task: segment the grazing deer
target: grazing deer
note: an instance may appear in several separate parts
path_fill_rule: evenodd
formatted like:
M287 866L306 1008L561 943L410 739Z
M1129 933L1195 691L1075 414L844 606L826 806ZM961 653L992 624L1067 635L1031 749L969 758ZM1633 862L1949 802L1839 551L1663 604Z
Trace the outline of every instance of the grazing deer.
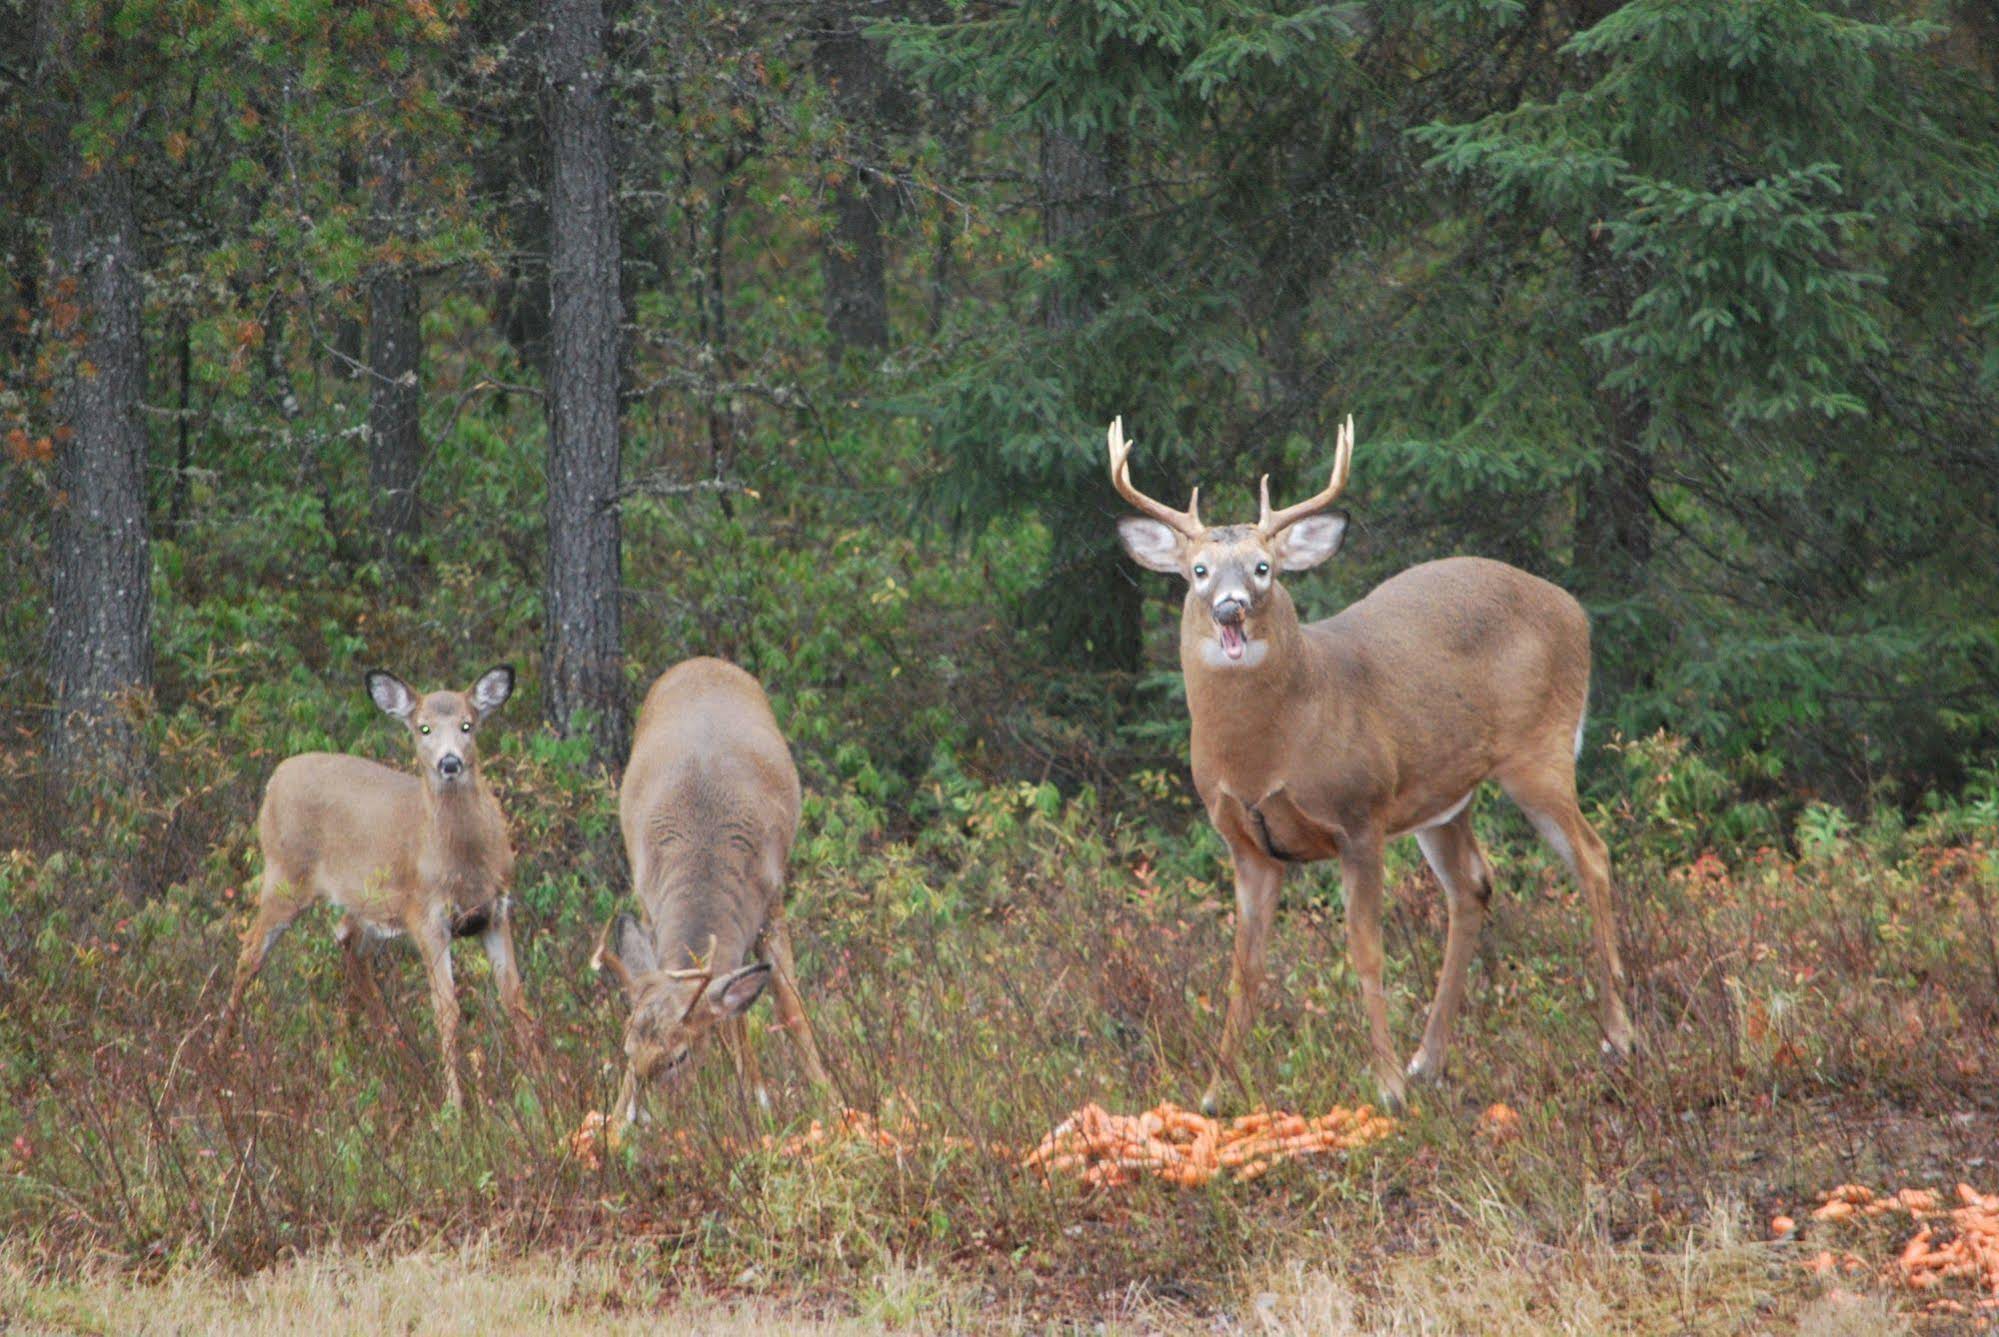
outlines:
M685 1075L696 1048L718 1028L732 1053L740 1079L768 1103L742 1017L768 984L774 988L780 1022L792 1037L813 1083L828 1083L801 1001L782 903L785 870L801 814L799 777L765 694L754 676L717 658L694 658L669 669L653 683L642 708L620 791L620 821L643 923L628 913L613 917L602 933L591 965L612 972L631 1009L622 1040L627 1061L618 1097L618 1128L638 1121L642 1094ZM761 946L769 960L753 959Z
M485 672L467 693L442 691L420 696L394 674L371 669L364 680L375 705L407 726L419 765L418 777L346 754L308 753L287 758L272 773L259 814L259 837L265 866L257 916L244 935L233 988L214 1042L218 1050L229 1041L243 998L275 942L299 913L321 897L345 913L335 931L353 977L374 1005L380 1002L357 955L363 938L409 934L421 952L429 979L448 1103L461 1103L456 1061L457 1004L449 949L452 938L480 934L503 1002L523 1038L531 1025L513 950L508 895L514 859L500 807L479 773L476 728L510 697L515 676L510 665Z
M1369 1027L1373 1069L1385 1101L1400 1104L1406 1085L1391 1044L1382 979L1383 847L1388 838L1413 833L1446 894L1449 916L1445 957L1421 1044L1406 1073L1417 1080L1440 1076L1490 895L1491 873L1473 834L1470 805L1478 785L1494 778L1563 860L1587 897L1593 924L1598 1002L1605 1049L1626 1056L1634 1036L1620 994L1625 977L1617 949L1606 846L1581 815L1574 787L1590 674L1589 628L1583 608L1564 590L1507 564L1463 556L1404 570L1334 617L1304 625L1277 574L1314 568L1339 550L1348 516L1326 510L1346 483L1354 444L1350 416L1340 434L1330 484L1310 500L1273 511L1265 475L1257 524L1209 528L1199 517L1197 488L1186 512L1170 509L1134 488L1120 418L1108 432L1109 467L1116 491L1143 515L1118 522L1123 546L1140 566L1187 578L1180 642L1195 785L1233 860L1238 910L1230 993L1217 1068L1202 1103L1212 1112L1254 1013L1272 918L1288 864L1338 858L1347 904L1347 934Z

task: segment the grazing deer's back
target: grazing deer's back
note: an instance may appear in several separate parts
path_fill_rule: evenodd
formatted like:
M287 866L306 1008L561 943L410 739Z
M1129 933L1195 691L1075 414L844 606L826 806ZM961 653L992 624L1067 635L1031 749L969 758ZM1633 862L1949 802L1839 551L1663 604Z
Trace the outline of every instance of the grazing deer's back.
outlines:
M683 662L660 677L648 693L635 729L632 753L620 791L620 816L637 895L650 911L674 875L696 866L708 878L753 875L766 897L775 897L798 823L801 795L796 769L763 690L750 674L719 659L699 658Z

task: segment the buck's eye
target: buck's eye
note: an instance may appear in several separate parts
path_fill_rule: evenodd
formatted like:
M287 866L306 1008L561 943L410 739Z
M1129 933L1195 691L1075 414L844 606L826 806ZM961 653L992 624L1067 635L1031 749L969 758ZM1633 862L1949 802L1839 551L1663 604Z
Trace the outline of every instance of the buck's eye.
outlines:
M1267 576L1271 570L1268 561L1259 561L1256 566L1255 571L1257 576L1262 577Z
M1196 564L1193 569L1194 576L1198 579L1205 579L1208 574L1208 567L1204 564Z
M472 725L470 721L463 721L461 724L461 732L469 734L472 730Z
M428 724L423 724L419 726L419 732L424 735L429 735L432 731L432 727Z

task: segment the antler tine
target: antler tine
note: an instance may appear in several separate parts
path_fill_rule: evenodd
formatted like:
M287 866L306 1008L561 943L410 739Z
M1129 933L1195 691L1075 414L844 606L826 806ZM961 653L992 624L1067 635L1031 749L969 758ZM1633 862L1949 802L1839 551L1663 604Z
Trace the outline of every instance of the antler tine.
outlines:
M1118 494L1137 510L1190 538L1197 538L1206 531L1198 513L1199 487L1193 490L1188 509L1184 511L1175 510L1139 492L1131 482L1129 464L1131 445L1123 436L1121 415L1110 424L1107 437L1111 477Z
M1349 475L1354 444L1354 426L1350 413L1338 433L1335 461L1328 486L1318 494L1307 500L1274 512L1270 505L1267 474L1263 476L1260 486L1261 515L1258 524L1259 531L1266 537L1273 536L1297 521L1330 505L1343 491Z

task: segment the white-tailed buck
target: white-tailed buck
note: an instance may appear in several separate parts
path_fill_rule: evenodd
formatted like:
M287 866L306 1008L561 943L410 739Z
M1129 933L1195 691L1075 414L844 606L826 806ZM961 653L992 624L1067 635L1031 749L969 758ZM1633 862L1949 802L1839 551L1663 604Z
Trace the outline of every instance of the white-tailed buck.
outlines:
M476 745L478 726L509 698L515 677L510 665L486 671L468 692L439 691L420 696L394 674L371 669L364 680L375 705L407 726L420 769L417 776L346 754L310 753L289 757L272 772L258 818L264 870L258 913L245 933L232 991L214 1042L218 1050L228 1042L244 997L274 943L300 912L320 898L344 912L334 934L343 947L351 977L377 1009L380 1000L357 954L364 938L408 934L418 947L428 974L448 1102L460 1103L455 1037L459 1018L449 949L452 938L479 934L518 1038L527 1039L531 1026L512 944L508 896L514 859L501 809L480 774Z
M1490 893L1490 871L1473 834L1470 801L1483 780L1495 779L1566 864L1585 892L1592 918L1600 1021L1606 1049L1627 1055L1634 1039L1624 1006L1606 847L1580 813L1574 784L1591 670L1586 613L1571 595L1545 581L1498 561L1461 557L1425 563L1398 574L1334 617L1304 625L1277 575L1316 567L1337 552L1348 522L1344 513L1326 510L1346 484L1353 448L1351 417L1341 431L1330 484L1310 500L1273 511L1265 475L1257 524L1209 528L1198 516L1198 488L1184 513L1152 500L1133 487L1120 419L1108 429L1109 467L1118 494L1144 515L1119 521L1122 544L1139 565L1187 578L1179 647L1191 720L1191 760L1196 789L1233 859L1238 914L1229 999L1219 1059L1203 1103L1213 1110L1251 1021L1264 974L1267 936L1288 864L1338 858L1347 905L1347 934L1369 1028L1373 1068L1385 1100L1402 1102L1405 1076L1391 1043L1382 978L1383 847L1392 836L1414 834L1448 898L1448 937L1438 985L1410 1078L1440 1076Z
M783 882L800 815L799 777L763 689L751 674L716 658L695 658L671 668L654 682L641 709L620 791L620 820L642 922L626 912L611 919L601 935L592 965L611 971L631 1005L622 1043L627 1060L618 1097L617 1128L639 1119L642 1099L655 1084L670 1085L690 1070L693 1053L719 1028L745 1084L767 1101L742 1016L769 984L774 988L779 1020L796 1044L812 1082L828 1082L798 993L793 955L783 914Z

